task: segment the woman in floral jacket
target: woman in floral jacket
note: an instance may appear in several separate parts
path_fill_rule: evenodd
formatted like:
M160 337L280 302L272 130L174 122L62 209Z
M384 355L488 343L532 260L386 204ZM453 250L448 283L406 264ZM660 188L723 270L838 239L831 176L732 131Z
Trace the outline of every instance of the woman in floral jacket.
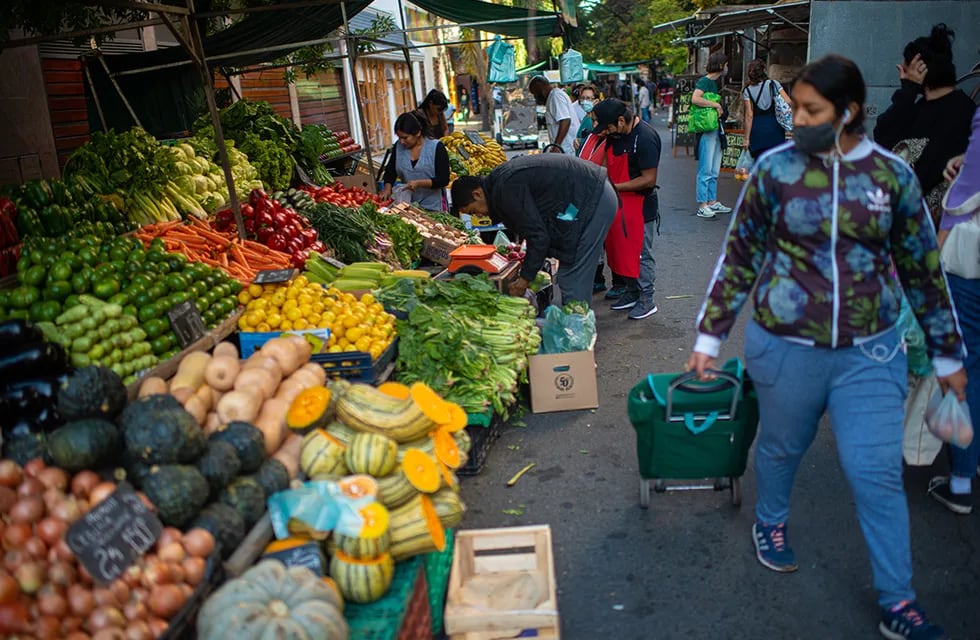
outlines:
M941 386L965 398L962 340L939 260L935 232L925 209L916 175L905 162L862 136L865 84L853 61L830 55L806 66L794 87L794 139L760 156L741 196L698 319L699 336L687 366L709 380L718 352L754 286L754 313L745 334L745 363L758 391L761 417L755 460L757 503L753 535L759 562L775 572L794 572L798 567L787 537L789 501L795 474L825 412L829 413L842 467L854 495L859 521L868 547L881 611L880 633L887 638L945 639L943 629L928 622L912 590L909 518L902 480L902 439L907 364L896 325L903 288L924 331ZM901 284L888 274L894 260Z

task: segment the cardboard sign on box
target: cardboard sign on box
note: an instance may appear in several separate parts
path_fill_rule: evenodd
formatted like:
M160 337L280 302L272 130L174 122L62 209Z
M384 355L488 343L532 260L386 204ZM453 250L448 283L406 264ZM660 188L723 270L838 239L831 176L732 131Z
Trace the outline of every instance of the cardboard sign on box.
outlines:
M542 354L529 357L529 378L532 413L538 413L598 408L598 394L594 350L554 354Z

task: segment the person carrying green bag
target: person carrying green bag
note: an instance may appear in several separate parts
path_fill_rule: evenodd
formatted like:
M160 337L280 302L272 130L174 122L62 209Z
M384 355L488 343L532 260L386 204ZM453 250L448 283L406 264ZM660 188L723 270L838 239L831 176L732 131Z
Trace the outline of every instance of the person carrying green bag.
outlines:
M713 219L717 213L730 213L731 209L717 200L717 181L720 171L722 155L722 145L719 121L725 110L721 102L721 77L727 74L728 65L726 54L717 51L708 58L707 73L697 81L692 95L689 119L690 132L699 134L697 146L698 167L697 182L698 217Z

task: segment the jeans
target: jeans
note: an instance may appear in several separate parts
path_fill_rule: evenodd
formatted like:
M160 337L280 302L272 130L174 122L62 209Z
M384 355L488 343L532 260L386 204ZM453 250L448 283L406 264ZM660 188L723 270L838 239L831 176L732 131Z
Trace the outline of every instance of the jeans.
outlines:
M890 330L862 345L836 349L820 348L798 344L772 334L750 320L745 333L745 361L759 396L760 424L755 455L757 490L756 518L763 524L785 523L789 516L789 500L798 466L815 437L823 412L828 411L841 465L852 492L859 521L869 552L880 607L891 607L904 600L916 599L910 583L912 575L908 508L902 482L902 452L904 401L907 391L907 360L901 349L897 330Z
M645 122L651 122L651 107L641 107L641 119Z
M653 252L654 237L656 233L657 221L644 222L644 240L640 260L640 271L638 281L638 287L642 296L652 298L655 292L655 260Z
M591 219L584 224L576 246L575 262L561 262L556 277L563 304L573 301L580 301L590 305L592 297L597 262L602 252L605 238L615 217L618 206L618 197L611 183L606 182Z
M722 156L719 133L716 129L715 131L701 133L698 149L697 192L697 202L702 203L714 202L717 198L717 181L720 171Z
M980 428L980 280L962 278L951 274L947 274L950 291L957 313L960 327L967 350L967 355L964 363L968 379L967 388L967 402L975 432ZM980 462L980 436L975 436L970 445L964 449L949 444L950 465L952 474L959 477L970 478L977 472L977 467Z

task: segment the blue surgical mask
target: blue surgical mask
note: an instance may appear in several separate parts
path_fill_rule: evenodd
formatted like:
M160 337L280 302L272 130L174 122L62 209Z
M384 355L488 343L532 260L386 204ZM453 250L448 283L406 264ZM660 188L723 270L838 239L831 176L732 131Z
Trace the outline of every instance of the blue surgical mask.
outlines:
M580 101L580 105L585 113L589 113L593 110L594 104L592 101Z

